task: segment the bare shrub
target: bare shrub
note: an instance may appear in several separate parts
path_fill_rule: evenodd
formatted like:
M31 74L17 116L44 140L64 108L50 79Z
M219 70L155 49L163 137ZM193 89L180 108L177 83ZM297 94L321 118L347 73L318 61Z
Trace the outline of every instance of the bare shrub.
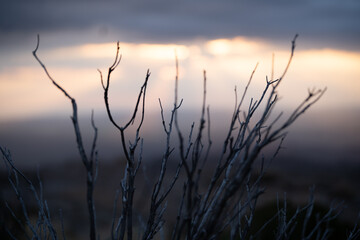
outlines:
M145 118L145 103L150 71L146 72L144 82L140 89L131 118L121 124L114 120L110 106L109 93L111 75L119 65L121 58L119 41L117 45L115 58L105 77L99 69L101 84L104 91L104 99L107 115L115 130L119 132L122 148L126 161L120 188L114 201L114 212L110 234L111 239L134 239L134 229L141 230L141 239L154 239L164 227L168 196L174 189L175 183L182 184L182 190L177 208L178 214L174 216L172 229L166 229L172 239L217 239L225 232L229 232L229 239L257 239L270 222L277 220L277 227L274 231L276 239L290 239L300 214L306 214L302 223L301 239L327 239L330 233L328 223L338 215L339 207L331 207L325 215L319 218L314 226L309 227L308 222L313 213L314 202L312 191L308 204L296 210L295 214L289 217L287 211L287 202L285 197L281 208L279 200L277 213L260 227L255 234L251 229L258 198L264 192L260 185L266 166L264 156L260 156L266 146L277 144L275 150L270 159L276 157L287 134L286 130L303 114L322 97L326 89L313 90L308 92L304 100L285 118L281 114L273 116L273 111L278 101L278 89L286 74L294 55L296 35L292 41L289 59L281 76L275 79L266 77L263 91L258 99L251 98L248 107L243 105L257 65L253 71L243 92L240 97L235 87L235 106L221 150L209 182L203 175L212 145L210 122L210 109L206 101L206 71L203 72L203 101L198 129L192 124L189 135L184 135L179 123L178 110L182 104L178 96L178 62L176 58L176 67L174 100L169 120L165 120L163 107L160 98L159 103L163 129L166 139L158 175L152 187L151 196L148 200L149 208L147 215L141 217L146 220L142 226L136 226L134 219L134 199L136 195L135 180L144 156L141 129ZM21 205L23 218L19 218L11 208L7 206L12 215L29 239L56 239L60 237L52 223L47 203L42 197L42 184L39 177L39 189L14 165L9 151L0 148L7 167L9 181ZM89 217L89 236L91 240L99 239L96 226L96 212L93 194L97 177L98 156L97 151L97 127L91 117L94 135L89 155L85 150L79 125L76 100L54 80L38 56L39 38L33 54L49 79L71 102L73 112L72 121L80 158L87 172L87 192L86 199ZM19 178L23 179L35 198L38 211L38 219L34 222L28 216L26 202L20 190ZM170 139L173 134L178 137L179 160L174 174L169 176L168 170L169 160L175 151ZM134 140L129 141L126 136L129 126L137 124ZM261 161L261 171L256 177L252 176L254 161ZM356 225L347 238L356 239L359 235L359 230ZM119 199L121 210L118 217L117 208ZM61 236L65 240L65 232L62 227ZM17 239L9 230L9 237ZM199 187L205 182L206 188Z

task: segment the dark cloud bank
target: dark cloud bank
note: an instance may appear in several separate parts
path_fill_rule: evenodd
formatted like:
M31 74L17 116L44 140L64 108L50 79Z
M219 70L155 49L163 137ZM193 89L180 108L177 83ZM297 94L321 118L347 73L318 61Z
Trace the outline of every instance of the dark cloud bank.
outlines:
M339 0L295 1L286 1L282 0L270 1L259 0L255 1L216 1L212 0L192 1L167 1L163 0L147 1L44 1L9 1L3 2L0 11L0 32L2 36L1 44L10 44L20 37L33 37L37 33L45 34L49 33L70 32L74 37L88 29L94 29L98 31L99 37L90 36L93 39L83 39L77 41L105 41L117 39L121 41L154 41L159 42L191 40L195 38L218 38L240 36L245 36L269 39L280 42L287 42L295 33L299 33L309 47L325 47L344 48L350 50L359 50L360 34L360 2L352 0L343 1Z

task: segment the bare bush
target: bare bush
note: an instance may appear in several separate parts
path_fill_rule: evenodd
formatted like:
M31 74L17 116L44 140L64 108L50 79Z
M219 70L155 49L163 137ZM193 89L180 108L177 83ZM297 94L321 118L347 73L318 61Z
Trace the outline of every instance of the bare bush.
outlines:
M111 239L134 239L134 229L141 230L141 238L145 240L153 239L164 227L168 196L174 189L176 183L183 185L177 207L178 213L174 216L172 229L167 229L172 239L217 239L225 232L229 232L229 239L256 239L269 223L277 220L277 229L274 229L276 239L289 239L297 223L298 215L304 212L306 216L302 224L302 239L327 239L330 233L328 223L339 214L338 207L330 207L328 213L318 218L317 225L309 227L308 222L313 213L314 202L311 191L309 204L302 208L298 208L294 215L289 218L287 214L286 197L281 208L279 200L277 213L253 234L251 230L258 197L265 191L259 185L266 169L265 156L260 156L265 147L273 144L277 145L270 159L275 158L287 133L286 130L303 114L322 97L326 89L313 90L308 92L304 100L285 119L282 113L276 116L272 114L278 101L278 89L286 74L294 55L296 35L292 41L289 59L281 76L275 79L266 77L263 91L258 99L251 98L249 106L242 106L247 96L247 91L257 67L253 71L243 92L239 97L235 87L235 105L225 139L210 180L207 182L203 175L206 164L210 159L209 154L212 144L210 122L210 109L206 100L206 71L203 72L203 101L198 129L192 124L189 135L184 135L179 123L178 110L182 104L178 97L178 86L179 82L178 63L176 58L176 68L174 98L169 121L165 120L163 106L159 98L159 103L163 129L166 140L157 178L152 188L151 196L148 200L149 208L147 215L141 217L146 220L142 226L136 226L134 219L134 199L136 195L135 180L143 159L146 155L143 151L144 142L141 136L141 130L145 117L145 103L150 71L146 72L144 83L141 87L130 119L121 124L114 120L110 106L109 93L111 75L119 65L121 58L119 41L117 45L115 58L105 77L99 69L101 83L104 93L104 101L108 118L120 136L120 141L127 165L123 170L123 177L120 184L120 189L114 201L114 212L110 234ZM52 225L47 203L42 196L41 180L39 181L40 191L36 190L33 183L13 164L9 151L0 148L10 175L8 179L22 207L22 213L25 217L25 222L21 221L9 207L8 208L29 239L58 239L58 233ZM94 135L89 155L85 150L79 125L76 100L54 80L38 56L39 38L33 54L49 79L71 102L73 111L72 118L77 145L81 160L87 172L87 192L86 199L89 217L89 236L91 240L99 239L96 227L96 213L93 195L97 176L98 155L96 150L97 132L92 113L92 123ZM28 216L25 199L21 195L18 177L23 179L32 191L38 206L38 220L34 224ZM169 176L168 165L175 148L170 140L174 134L178 139L179 160L174 174ZM134 140L129 141L126 134L130 126L137 124ZM254 161L261 161L261 171L256 177L252 176ZM356 225L347 239L354 239L360 234ZM117 207L120 203L121 210L117 215ZM205 182L206 189L199 186ZM64 228L61 235L65 239ZM139 114L141 120L135 121ZM10 237L14 238L9 230Z

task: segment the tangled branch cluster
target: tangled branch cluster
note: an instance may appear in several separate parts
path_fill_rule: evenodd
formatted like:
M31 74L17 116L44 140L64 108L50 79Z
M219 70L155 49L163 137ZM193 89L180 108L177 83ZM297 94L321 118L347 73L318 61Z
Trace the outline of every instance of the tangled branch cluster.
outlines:
M206 72L203 73L203 100L200 121L196 132L194 122L191 126L189 136L185 137L180 127L178 113L183 101L178 99L178 62L176 58L176 68L174 101L169 120L165 120L163 106L159 98L159 103L163 128L166 140L160 166L160 172L153 186L149 204L149 210L143 227L135 226L134 216L135 180L144 156L143 149L144 141L141 137L141 129L144 121L146 93L150 74L148 69L143 84L140 89L133 113L130 119L123 124L116 122L113 117L109 101L109 91L112 73L119 65L121 58L119 42L117 44L115 60L109 68L105 79L99 69L100 78L104 93L105 108L110 121L119 134L126 162L120 186L114 201L114 212L110 236L114 239L134 239L134 228L142 230L141 236L143 240L154 239L159 231L164 228L166 204L169 195L174 189L175 184L182 181L183 185L176 218L169 235L173 239L217 239L225 231L230 232L230 239L256 239L269 222L278 220L278 227L274 231L276 239L289 239L294 230L297 217L302 213L306 214L302 227L302 239L327 239L330 233L329 228L322 228L339 214L336 207L331 207L323 217L318 219L317 224L309 229L308 222L313 213L314 200L311 193L308 205L298 209L294 215L289 218L285 199L282 207L278 204L278 212L254 234L250 232L258 198L265 191L259 186L265 170L263 157L261 172L254 181L251 176L254 163L266 146L277 142L278 146L272 157L276 156L286 135L286 131L301 115L321 98L327 88L309 91L308 96L284 120L281 113L273 118L272 113L278 101L278 89L288 70L294 54L296 37L292 41L290 57L282 75L275 80L271 74L271 79L266 78L265 86L258 100L251 98L248 107L243 106L247 91L257 67L253 71L240 98L235 87L235 105L228 130L212 176L205 190L198 186L203 179L202 174L208 160L212 143L210 127L210 109L206 101ZM8 168L8 178L21 204L25 222L21 222L8 205L12 215L27 234L28 239L55 239L60 238L52 224L47 204L42 195L42 187L38 193L31 181L14 165L9 151L0 148ZM90 239L94 240L99 238L96 226L96 215L94 199L94 190L97 177L98 156L97 151L97 128L91 115L94 136L90 154L86 154L79 125L76 100L53 79L37 54L39 43L39 38L33 54L53 84L71 101L73 113L72 119L78 150L83 164L87 172L87 192L86 201L88 206L90 233ZM34 224L28 216L28 211L19 186L19 177L24 179L33 192L39 207L38 221ZM165 181L168 163L174 152L175 147L179 149L179 161L175 172L169 181ZM129 126L134 125L138 114L140 116L133 141L128 141L127 136ZM357 225L347 239L355 239L360 235ZM179 146L174 146L169 139L175 134L178 138ZM121 205L121 212L117 212L117 205ZM184 178L179 177L181 172L184 172ZM65 240L64 228L61 234ZM16 238L9 232L10 237Z

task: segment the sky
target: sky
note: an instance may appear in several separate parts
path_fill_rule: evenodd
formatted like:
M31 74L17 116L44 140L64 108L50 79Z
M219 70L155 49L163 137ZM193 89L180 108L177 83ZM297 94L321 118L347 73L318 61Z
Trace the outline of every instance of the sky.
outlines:
M265 39L282 43L286 43L289 36L298 32L309 47L332 47L351 50L359 50L359 43L360 33L358 25L359 19L359 2L355 0L313 0L297 1L275 0L270 2L265 0L246 1L242 0L228 0L224 1L210 0L191 1L187 0L179 2L160 0L148 1L144 0L132 1L108 1L84 0L70 1L40 0L30 1L19 0L15 1L2 1L2 6L0 12L0 31L4 34L1 41L8 44L18 44L19 37L33 39L33 33L55 33L72 32L72 39L67 39L64 43L84 42L78 34L93 28L94 32L91 41L100 41L118 39L122 41L141 42L146 41L157 42L177 42L199 38L211 39L224 38L233 38L240 35ZM98 36L96 40L96 31Z
M281 88L279 110L291 111L307 94L308 89L328 87L322 100L291 130L295 133L289 137L289 146L299 150L306 145L317 157L327 152L339 161L357 161L360 147L360 126L358 122L360 115L360 2L355 0L273 1L258 0L252 1L217 1L213 0L185 1L109 1L83 0L73 1L38 0L34 1L1 1L0 13L0 145L5 145L14 150L19 158L24 159L38 152L51 136L51 130L41 131L36 126L51 129L51 123L67 121L71 113L71 107L68 101L48 80L31 53L36 45L36 36L40 33L40 46L38 54L48 68L53 77L78 101L80 115L86 120L93 108L100 123L104 125L104 132L109 132L105 116L102 90L97 69L105 72L112 63L116 48L116 41L120 42L122 61L113 75L111 91L111 104L118 119L122 119L132 107L147 70L151 71L146 109L153 118L148 121L156 123L159 111L158 97L168 111L172 106L175 69L174 57L176 52L179 59L180 83L179 94L184 100L183 111L188 113L199 109L201 103L202 83L202 70L207 70L208 86L208 102L216 119L232 109L234 102L234 88L243 89L255 65L260 63L249 91L249 96L258 97L265 84L265 77L270 75L273 53L275 78L282 73L290 53L291 41L295 34L299 34L294 58L291 67ZM54 133L65 145L69 136L63 138L56 127ZM42 154L47 158L57 149L55 143L50 152ZM39 147L29 147L31 142ZM103 137L105 142L112 138ZM337 153L329 152L329 147ZM221 117L218 126L222 124Z

